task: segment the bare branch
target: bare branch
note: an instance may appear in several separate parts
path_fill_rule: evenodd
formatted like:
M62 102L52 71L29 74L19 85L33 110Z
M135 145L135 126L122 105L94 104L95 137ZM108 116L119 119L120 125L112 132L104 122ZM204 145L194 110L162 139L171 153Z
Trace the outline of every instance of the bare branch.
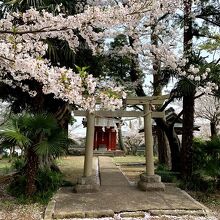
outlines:
M178 118L179 120L180 118L183 114L183 110L182 110L173 121L169 126L171 127L175 125L174 124L177 122Z

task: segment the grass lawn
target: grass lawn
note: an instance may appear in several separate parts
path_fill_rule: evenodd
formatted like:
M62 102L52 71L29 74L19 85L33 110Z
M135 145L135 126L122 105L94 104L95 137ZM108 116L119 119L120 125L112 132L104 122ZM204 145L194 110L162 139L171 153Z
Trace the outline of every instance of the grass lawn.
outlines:
M65 157L62 157L57 160L57 163L59 167L64 175L64 179L71 182L71 183L75 184L78 178L82 176L83 174L84 156L69 156ZM125 166L125 164L141 163L145 163L145 158L142 156L128 156L124 157L114 157L113 160L116 164L120 165L120 168L126 175L130 180L130 181L134 181L138 180L140 173L144 172L145 166L141 165L142 166Z
M121 170L124 174L129 180L129 181L133 182L137 182L139 179L140 174L144 172L145 170L145 165L143 165L145 162L145 157L143 156L137 156L127 155L129 156L119 157L114 157L113 160L116 165L119 165Z
M135 163L145 163L145 157L143 156L136 156L128 155L126 156L118 157L114 157L113 160L116 164L120 164Z
M10 163L8 158L4 158L0 160L0 175L3 175L8 173L11 169L11 163Z
M140 180L140 174L146 171L146 170L145 166L122 166L124 165L120 166L120 168L121 170L128 179L130 181L136 183Z
M56 161L59 167L64 175L65 180L69 181L74 184L76 183L77 179L83 175L84 156L69 156L65 157L62 157ZM122 170L131 181L135 181L138 180L140 173L144 172L145 168L146 167L142 165L140 166L123 166L126 164L141 163L145 163L145 158L142 156L128 156L124 157L114 157L113 160L116 164L120 165L121 170Z
M84 156L69 156L65 157L62 157L56 161L59 167L64 175L65 180L69 181L74 184L76 183L77 179L83 175L83 174Z

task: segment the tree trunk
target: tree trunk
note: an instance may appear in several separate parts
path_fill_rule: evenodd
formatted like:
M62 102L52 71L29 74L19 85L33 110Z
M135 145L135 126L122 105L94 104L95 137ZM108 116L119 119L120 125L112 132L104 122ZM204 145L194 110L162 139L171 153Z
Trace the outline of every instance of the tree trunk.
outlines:
M194 99L194 95L190 95L192 96L184 96L183 99L183 127L182 146L181 152L182 158L181 162L182 166L181 171L183 177L186 179L192 175L192 153L193 137L194 117L194 104L195 100Z
M36 191L36 186L35 182L38 169L38 157L35 151L33 146L32 146L28 148L27 153L27 157L26 174L27 181L26 188L26 195L28 196L32 196Z
M171 170L177 172L181 171L180 170L180 142L178 137L173 127L174 126L168 126L164 119L159 118L155 119L155 120L158 126L164 130L168 139L170 147L171 157Z
M14 146L10 147L9 154L9 162L11 162L13 158L13 147Z
M62 103L62 107L61 105L54 114L54 118L55 117L60 128L64 129L67 133L68 135L68 125L70 121L71 117L71 109L69 104L68 103L64 103L63 105Z
M186 179L192 176L192 151L193 137L194 115L194 102L195 89L191 89L193 90L188 92L183 97L183 131L182 138L181 167L181 173L183 178ZM186 71L189 67L192 56L192 42L193 38L192 27L192 18L191 14L192 10L192 0L184 0L184 52L185 56L188 60L188 62L186 66Z
M122 132L121 127L121 125L118 125L118 139L119 149L123 151L124 151L125 154L127 154L127 150L124 144Z
M211 121L210 124L211 135L211 139L212 139L217 136L217 127L215 122Z
M178 137L173 127L169 127L166 133L170 144L171 158L171 162L172 166L171 170L175 172L179 172L180 170L180 142Z
M159 124L157 124L157 120L155 120L155 121L157 125L156 133L158 144L158 159L160 164L163 164L167 166L168 167L170 167L170 161L173 160L169 157L173 155L169 153L170 151L170 143L169 145L166 139L166 135L167 136L164 129L161 128Z
M31 196L35 193L37 189L36 186L36 178L39 166L39 157L36 152L35 150L35 146L41 142L43 138L43 134L41 132L37 134L36 133L36 137L33 140L33 141L32 145L27 148L27 161L26 168L25 172L27 180L26 189L26 195L30 197Z
M160 164L164 164L165 165L170 169L172 169L171 160L170 148L169 143L166 136L165 132L158 126L157 127L156 133L157 137L157 141L158 155L158 159Z

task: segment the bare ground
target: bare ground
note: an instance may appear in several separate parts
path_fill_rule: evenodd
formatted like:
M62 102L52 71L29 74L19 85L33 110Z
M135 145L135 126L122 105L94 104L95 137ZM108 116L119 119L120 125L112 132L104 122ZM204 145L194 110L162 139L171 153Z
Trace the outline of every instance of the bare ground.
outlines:
M1 183L0 186L0 220L41 220L43 215L43 212L45 208L44 206L37 204L29 204L27 205L19 204L14 197L12 197L7 194L7 190L6 190L8 183Z

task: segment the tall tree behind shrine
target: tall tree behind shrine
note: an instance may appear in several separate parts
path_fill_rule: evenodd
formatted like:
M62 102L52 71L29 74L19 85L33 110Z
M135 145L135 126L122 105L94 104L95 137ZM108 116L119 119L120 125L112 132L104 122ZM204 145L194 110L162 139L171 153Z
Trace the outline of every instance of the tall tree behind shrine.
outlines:
M190 177L192 173L192 152L193 136L194 114L194 110L195 100L194 102L195 94L195 88L193 85L189 85L189 89L185 89L183 96L183 125L182 146L182 154L181 152L182 159L181 163L182 167L181 168L181 172L184 178ZM184 5L184 37L183 41L184 45L184 55L188 62L187 63L186 68L189 68L191 62L192 56L193 37L192 18L192 0L185 0L183 1ZM190 82L186 82L184 83L188 83Z
M158 143L158 155L159 163L163 164L170 168L171 168L171 160L169 152L171 150L169 149L168 140L167 142L165 131L163 131L161 127L157 126L156 130L156 134ZM161 74L161 63L155 54L153 62L153 96L161 96L164 85L162 84L163 78ZM157 48L158 46L158 37L156 33L155 34L155 29L156 28L152 27L151 42L153 46L154 44ZM162 106L157 106L157 109L160 109L161 107Z

